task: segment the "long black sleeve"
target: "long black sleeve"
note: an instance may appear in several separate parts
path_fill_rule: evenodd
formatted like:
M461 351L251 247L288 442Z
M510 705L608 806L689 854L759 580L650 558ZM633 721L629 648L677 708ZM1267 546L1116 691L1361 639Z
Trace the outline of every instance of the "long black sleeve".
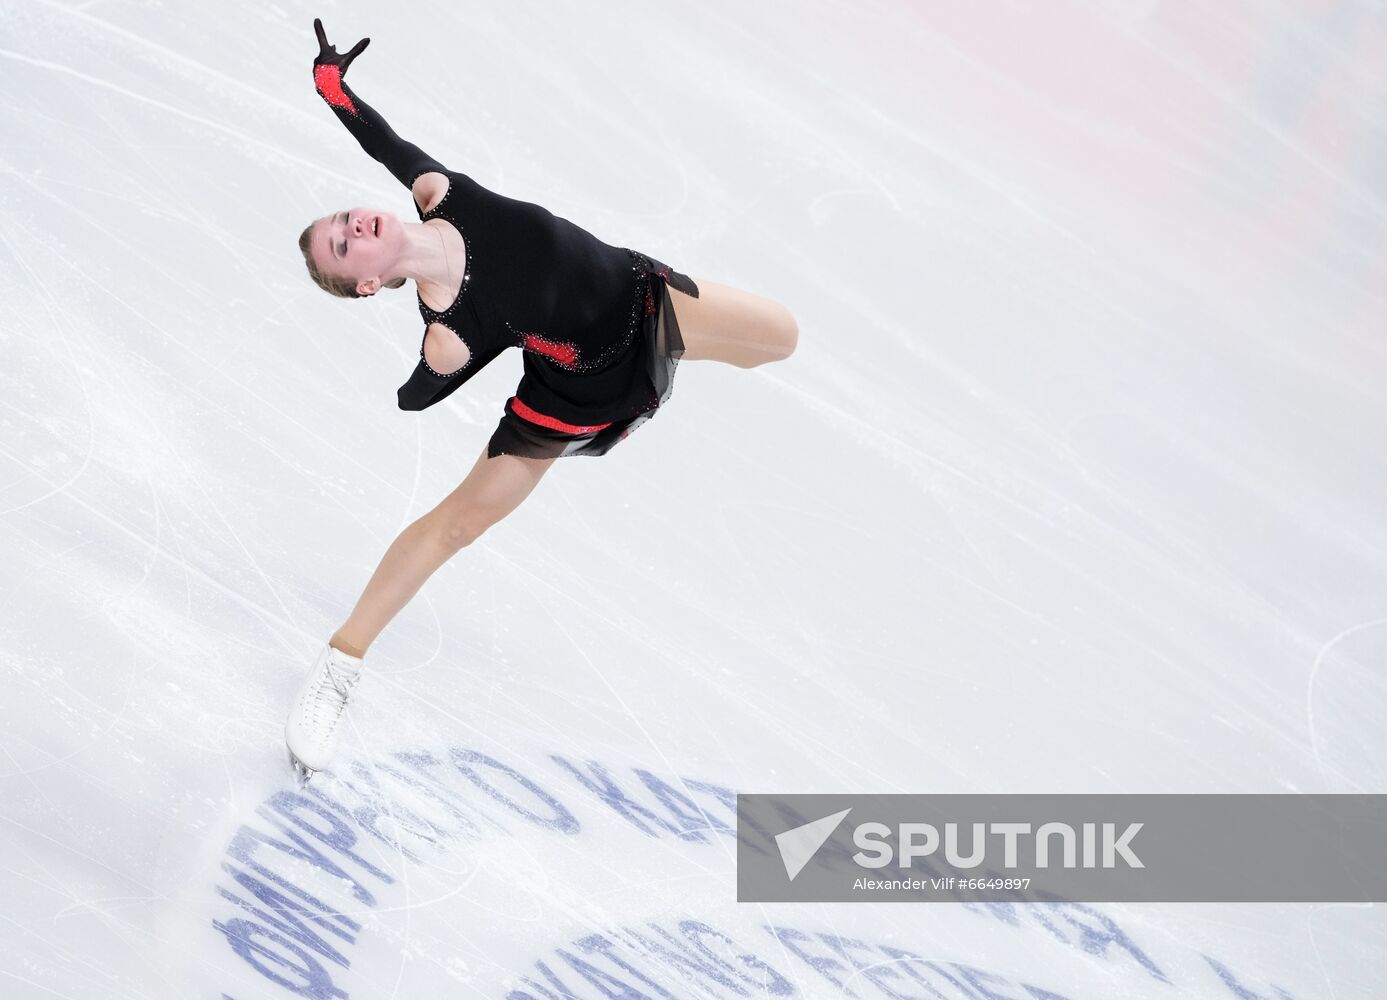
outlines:
M441 375L431 368L424 357L422 347L419 362L407 381L397 391L398 407L403 410L417 411L423 410L447 397L503 352L505 344L487 354L469 361L462 369L449 375Z
M447 173L445 167L414 144L398 136L382 117L347 86L338 65L323 63L314 66L314 80L316 89L366 153L384 165L397 180L407 188L412 188L413 183L421 174L434 171Z
M398 406L401 410L414 411L421 411L447 397L461 385L463 380L459 378L448 379L429 370L425 363L421 360L405 384L399 387L397 391Z

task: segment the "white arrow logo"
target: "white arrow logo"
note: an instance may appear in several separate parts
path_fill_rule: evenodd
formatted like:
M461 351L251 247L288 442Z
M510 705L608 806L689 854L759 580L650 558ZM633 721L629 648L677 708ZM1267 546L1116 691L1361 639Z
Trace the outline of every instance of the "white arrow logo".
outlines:
M789 830L775 836L775 840L780 851L788 878L793 881L813 856L832 834L851 809L850 808Z

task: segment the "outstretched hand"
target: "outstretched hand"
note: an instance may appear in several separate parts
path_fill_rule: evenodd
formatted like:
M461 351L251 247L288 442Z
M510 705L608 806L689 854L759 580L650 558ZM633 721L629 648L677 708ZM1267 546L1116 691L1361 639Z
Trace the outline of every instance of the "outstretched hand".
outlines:
M369 37L363 38L345 54L339 54L334 46L329 43L326 36L320 19L314 18L314 27L320 47L320 51L314 61L314 66L329 65L338 67L340 75L344 75L349 65L368 45L370 41Z

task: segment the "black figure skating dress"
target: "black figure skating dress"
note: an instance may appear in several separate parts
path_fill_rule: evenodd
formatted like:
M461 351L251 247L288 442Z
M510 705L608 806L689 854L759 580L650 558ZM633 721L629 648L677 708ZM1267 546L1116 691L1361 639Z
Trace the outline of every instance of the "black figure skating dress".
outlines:
M450 179L445 198L419 219L442 218L459 230L465 242L467 259L460 292L448 308L437 312L418 300L424 324L441 323L462 339L470 356L457 372L441 373L430 368L421 346L419 363L397 394L401 409L421 410L447 397L510 346L523 350L524 374L488 444L488 455L513 454L536 458L603 454L651 416L670 396L675 369L684 349L668 288L697 297L694 281L643 253L610 245L539 206L493 193L463 173L451 171L398 135L344 83L338 66L319 62L314 69L316 89L368 154L382 163L408 190L423 173L440 172Z

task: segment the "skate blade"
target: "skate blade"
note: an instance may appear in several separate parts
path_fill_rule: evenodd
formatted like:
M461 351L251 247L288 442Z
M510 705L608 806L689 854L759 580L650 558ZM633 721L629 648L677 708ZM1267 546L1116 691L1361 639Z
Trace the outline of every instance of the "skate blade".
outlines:
M297 758L292 751L286 748L288 758L295 775L296 780L300 788L306 787L309 781L318 771L310 768Z

